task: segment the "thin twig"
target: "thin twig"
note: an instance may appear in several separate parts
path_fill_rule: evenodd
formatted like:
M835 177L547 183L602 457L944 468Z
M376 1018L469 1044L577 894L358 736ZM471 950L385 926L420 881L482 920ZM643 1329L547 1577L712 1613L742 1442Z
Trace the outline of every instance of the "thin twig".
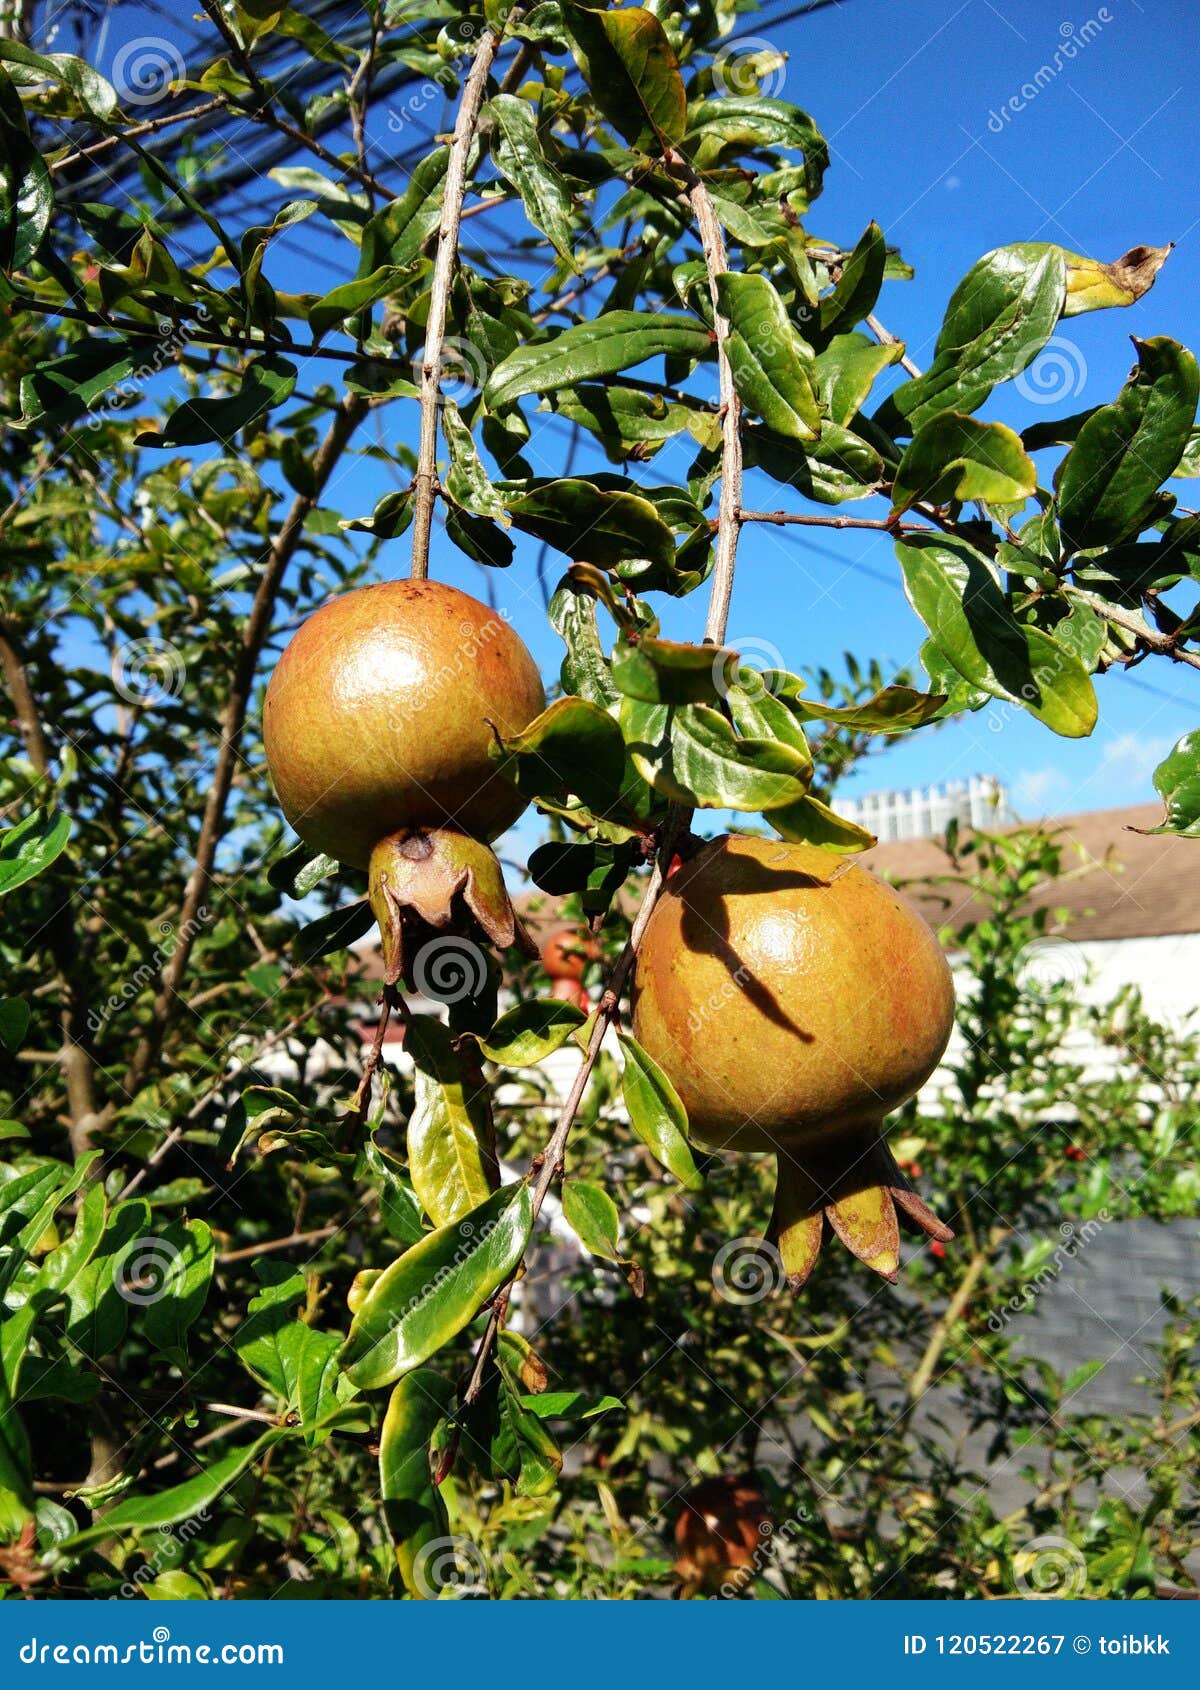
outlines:
M900 338L889 331L874 315L868 314L865 321L880 343L886 345L904 345ZM901 353L900 364L911 377L918 378L923 374L917 365L905 353Z
M1145 648L1196 668L1200 668L1200 655L1179 645L1175 636L1161 633L1153 629L1136 613L1124 611L1069 583L1063 583L1062 592L1091 609L1103 619L1133 634Z
M766 512L742 509L739 514L742 522L823 527L837 529L866 529L893 532L910 525L902 524L898 518L871 519L844 516L790 513L781 510Z
M227 97L221 96L210 101L137 124L70 152L56 160L50 161L48 167L52 173L64 171L78 163L86 161L120 144L122 141L156 133L189 120L205 117L228 106Z
M297 1232L276 1239L250 1245L218 1254L216 1258L217 1263L223 1265L247 1259L255 1259L265 1254L323 1241L343 1229L338 1225L334 1224L313 1230Z
M440 375L447 310L457 258L468 162L488 77L501 37L488 27L480 38L459 106L448 160L421 370L419 451L414 486L413 540L411 578L420 581L428 577L429 549L436 488L436 468Z

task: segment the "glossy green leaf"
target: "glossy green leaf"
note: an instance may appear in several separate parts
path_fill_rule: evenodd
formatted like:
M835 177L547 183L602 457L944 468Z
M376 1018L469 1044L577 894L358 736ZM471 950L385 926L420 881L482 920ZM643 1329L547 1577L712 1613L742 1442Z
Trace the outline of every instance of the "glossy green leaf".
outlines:
M619 386L582 383L577 386L550 392L543 401L544 407L583 426L611 447L609 457L622 463L635 445L658 445L686 430L696 418L708 419L712 413L701 407L668 400L661 395Z
M842 707L800 697L789 698L788 707L801 718L835 723L853 730L882 734L906 732L938 718L947 699L942 693L922 693L905 686L889 686L860 703Z
M416 1016L410 1020L405 1044L414 1064L415 1100L407 1131L407 1151L412 1188L435 1226L446 1226L486 1202L499 1181L492 1145L488 1090L481 1075L471 1073L454 1046L449 1029L431 1016Z
M598 633L595 603L590 595L582 591L568 577L559 583L549 607L549 620L567 648L561 667L560 678L564 692L577 695L605 710L618 702L621 695L612 680L610 667Z
M417 1368L400 1380L392 1392L381 1431L379 1453L380 1494L401 1577L409 1594L418 1599L437 1596L438 1556L420 1553L432 1544L444 1544L449 1534L447 1511L431 1471L431 1443L439 1425L453 1413L455 1396L451 1385L431 1369Z
M819 309L820 325L823 335L832 336L852 329L874 309L883 281L887 253L884 235L877 223L871 222L853 250L847 257L840 277L831 293L822 298Z
M805 794L810 768L808 760L794 748L777 742L739 737L724 716L706 705L692 705L675 709L624 699L621 709L622 727L632 762L644 779L658 791L675 802L694 807L763 811L796 801Z
M1193 731L1181 738L1154 773L1154 784L1165 806L1165 817L1162 823L1149 831L1156 834L1174 834L1189 838L1200 838L1200 731Z
M542 1419L560 1418L578 1421L588 1420L613 1410L623 1410L626 1405L618 1398L609 1394L594 1399L579 1391L548 1392L527 1395L521 1399L525 1407Z
M1020 244L993 250L978 261L954 290L936 343L934 360L927 372L899 387L876 415L884 427L911 432L944 410L973 413L998 383L1013 378L1033 360L1053 332L1062 311L1066 286L1066 266L1060 248Z
M336 1395L338 1334L322 1331L297 1315L297 1307L305 1301L309 1284L304 1272L276 1262L260 1261L254 1267L263 1289L249 1302L248 1313L234 1337L234 1347L243 1365L277 1398L283 1413L297 1413L309 1446L320 1441L320 1424L338 1404Z
M39 249L54 211L54 193L50 172L31 136L20 97L7 74L0 68L0 272L24 271Z
M504 93L493 96L484 109L484 118L495 124L491 134L491 153L497 168L519 194L530 222L545 234L559 254L575 268L571 189L563 176L546 157L532 108L527 101Z
M361 1390L389 1385L436 1353L470 1322L487 1299L508 1279L522 1258L532 1223L531 1197L527 1183L503 1188L463 1219L435 1231L405 1253L374 1281L354 1318L341 1358L347 1377Z
M1136 535L1155 516L1157 491L1176 468L1187 446L1200 396L1200 373L1194 355L1171 339L1160 337L1136 342L1138 365L1116 400L1088 417L1055 476L1064 542L1073 550L1108 544Z
M554 999L527 999L518 1003L498 1018L486 1037L478 1039L479 1047L489 1059L505 1067L534 1066L562 1046L588 1018L576 1004Z
M717 279L717 292L721 310L729 320L728 355L735 386L743 403L777 433L801 441L813 441L820 432L820 415L810 373L811 355L789 320L780 297L768 277L728 272Z
M440 226L449 148L442 145L412 168L405 191L368 220L362 231L358 277L369 276L384 266L402 267L412 263L420 256L423 246Z
M42 54L34 51L19 40L0 40L0 61L19 67L12 77L15 82L33 85L44 79L56 82L75 96L81 113L101 123L106 122L117 110L118 98L113 85L84 59L65 53ZM22 75L22 71L33 72L31 76Z
M454 401L444 400L441 410L442 429L450 452L450 463L443 482L446 495L464 510L497 521L507 527L509 519L503 499L489 478L476 449L472 435Z
M384 1225L392 1238L405 1245L417 1243L423 1235L422 1210L407 1174L398 1160L373 1139L363 1146L364 1162L377 1196Z
M1066 737L1087 736L1096 724L1097 706L1093 683L1078 658L1036 627L1017 623L989 561L963 541L940 536L927 540L915 537L895 544L910 602L951 665L973 686L1022 706L1053 730Z
M29 816L0 832L0 896L7 894L44 871L60 856L68 841L71 831L70 817L59 811L38 809Z
M892 511L899 513L922 501L939 505L952 501L977 501L1007 504L1022 502L1034 493L1037 483L1036 467L1024 450L1017 434L999 422L984 423L950 410L932 417L917 429L895 472Z
M612 678L619 691L632 698L658 704L718 703L723 693L723 678L738 655L731 650L709 645L697 645L665 640L647 634L633 643L625 637L618 641L612 655Z
M211 1229L203 1220L177 1220L158 1230L154 1242L156 1252L169 1264L163 1275L154 1300L145 1305L140 1328L150 1343L179 1361L186 1357L187 1335L203 1311L214 1271L215 1253Z
M623 6L599 12L568 2L563 8L564 19L576 60L600 111L629 144L645 151L660 152L665 144L676 144L683 138L687 121L687 98L675 54L661 24L653 13L639 7Z
M658 1161L688 1190L700 1190L704 1183L687 1140L687 1119L685 1110L669 1078L633 1037L621 1033L618 1039L623 1058L622 1094L632 1129Z
M230 449L240 431L265 422L271 410L290 397L297 379L297 368L281 356L272 355L252 360L242 373L240 388L236 393L223 397L189 399L180 405L166 418L161 432L147 432L138 437L138 445L163 448L218 443Z
M678 314L615 310L557 333L548 339L520 345L492 371L484 391L485 404L494 411L524 396L576 385L580 382L620 373L657 356L692 358L711 357L713 350L713 333L696 319Z
M590 481L571 478L538 484L526 492L504 493L504 506L516 526L574 559L584 559L604 568L629 560L645 560L660 570L671 571L675 565L676 549L672 531L649 500L635 493L602 489Z
M295 967L302 967L323 956L345 949L370 930L374 923L374 916L366 899L358 899L322 915L299 929L291 940L291 955Z
M715 157L737 151L799 151L804 154L805 176L809 199L819 195L829 159L828 146L812 119L792 103L764 95L729 95L699 102L689 113L689 142L698 142Z
M747 465L759 468L776 480L796 488L804 496L820 503L835 504L868 496L880 485L884 475L884 463L878 452L860 436L833 422L822 422L820 439L805 445L753 424L745 429L745 455Z
M606 1190L596 1182L579 1179L567 1179L562 1186L562 1203L564 1216L590 1254L617 1263L622 1260L620 1245L620 1221L617 1207Z
M369 309L395 291L403 280L404 271L395 265L383 265L374 272L335 287L311 306L308 311L308 322L315 338L319 339L330 330L337 327L348 318Z
M901 343L878 344L861 333L836 334L814 360L812 374L820 408L836 424L844 426L852 423L855 416L866 404L875 381L884 370L898 362L904 351Z
M843 853L855 853L869 848L877 842L875 836L857 824L839 816L821 800L808 795L796 804L772 811L765 819L784 839L808 844Z
M501 740L492 749L493 763L518 789L532 799L544 798L560 801L573 796L600 815L620 803L625 771L625 747L619 726L603 709L580 698L569 696L557 700L519 734Z
M538 888L558 896L577 892L585 916L603 914L620 888L625 882L637 858L638 848L635 842L623 845L600 841L582 843L551 841L536 848L529 858L528 873Z
M96 406L111 390L128 381L139 365L139 356L149 356L150 342L140 355L136 343L90 338L76 343L68 353L36 364L21 377L20 390L23 424L42 423L48 426L65 425Z

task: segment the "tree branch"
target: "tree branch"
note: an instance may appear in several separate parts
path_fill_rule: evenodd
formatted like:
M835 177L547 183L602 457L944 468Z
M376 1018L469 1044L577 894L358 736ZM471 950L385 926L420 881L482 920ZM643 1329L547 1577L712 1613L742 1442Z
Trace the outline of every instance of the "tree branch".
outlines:
M1196 668L1200 668L1200 655L1179 645L1175 636L1161 633L1153 629L1136 613L1124 611L1069 583L1062 583L1062 590L1065 594L1091 609L1104 620L1133 634L1145 648Z
M415 482L411 578L417 580L427 579L431 530L435 498L440 371L449 298L457 260L468 160L491 67L500 43L500 35L486 27L477 47L459 107L449 153L421 371L419 451Z

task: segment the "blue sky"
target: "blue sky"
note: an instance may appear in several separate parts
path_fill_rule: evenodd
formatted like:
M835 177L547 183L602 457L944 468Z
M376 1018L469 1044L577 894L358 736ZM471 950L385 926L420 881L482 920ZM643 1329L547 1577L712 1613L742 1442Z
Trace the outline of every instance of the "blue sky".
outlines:
M833 164L807 226L817 234L849 245L873 216L918 272L915 283L888 283L878 312L920 365L928 362L946 299L960 276L990 247L1018 240L1048 239L1107 260L1142 242L1177 246L1151 293L1133 308L1070 319L1022 387L1001 389L981 414L1021 425L1104 401L1114 396L1134 360L1129 335L1168 334L1196 345L1200 218L1194 166L1194 100L1200 43L1190 0L1003 0L847 0L773 32L748 15L733 38L766 38L790 57L771 90L809 110L832 144ZM1020 712L997 708L897 743L846 781L845 794L982 773L999 775L1018 811L1032 818L1151 799L1153 766L1197 719L1194 673L1152 660L1132 674L1100 677L1101 722L1089 741L1061 740ZM872 534L767 529L756 524L744 532L729 633L751 657L780 653L790 668L822 663L834 669L846 648L891 670L913 663L924 632L905 602L889 541ZM562 648L545 621L534 573L537 546L519 540L516 564L489 582L549 676L556 671ZM191 18L190 0L172 0L151 12L133 4L111 10L100 62L109 61L132 39L171 36L171 20ZM337 483L332 500L345 515L364 514L391 484L378 466L360 460ZM268 267L281 286L321 286L311 246L302 224ZM434 573L479 593L480 573L444 541L435 554ZM704 594L681 605L663 600L664 632L698 638ZM745 501L764 509L788 504L786 489L752 476ZM652 482L672 478L687 460L664 454L637 472ZM397 148L396 129L381 115L371 154L375 164ZM468 240L487 238L494 251L505 221L491 216L467 227ZM384 574L407 570L407 538L383 553ZM559 468L562 441L552 426L534 437ZM609 467L585 438L575 471ZM413 128L444 128L451 120L436 105ZM263 184L262 222L284 195ZM411 442L415 415L388 422ZM1194 482L1178 486L1185 505L1198 493ZM843 508L878 515L879 503Z

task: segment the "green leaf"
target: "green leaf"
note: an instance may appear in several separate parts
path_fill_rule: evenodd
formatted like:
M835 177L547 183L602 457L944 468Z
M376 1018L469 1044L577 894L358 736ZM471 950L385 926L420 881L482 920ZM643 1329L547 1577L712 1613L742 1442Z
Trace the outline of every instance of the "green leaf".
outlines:
M1188 443L1200 394L1200 371L1192 353L1167 337L1135 342L1138 364L1116 401L1099 409L1084 423L1055 476L1064 542L1074 551L1133 537L1153 519L1157 509L1155 494L1176 468Z
M23 270L36 255L54 213L54 193L49 170L30 134L22 102L9 76L0 69L0 273Z
M706 407L668 400L661 395L619 386L582 383L578 386L552 391L542 400L543 407L588 429L610 447L610 458L617 462L625 462L634 446L656 446L685 431L698 418L707 420L713 415Z
M0 832L0 896L7 894L48 868L64 850L71 833L70 818L60 811L39 809L23 820Z
M154 1495L125 1498L105 1512L100 1522L79 1532L58 1547L74 1551L112 1535L165 1528L196 1517L204 1518L218 1498L266 1451L288 1434L287 1429L270 1429L252 1443L230 1451L192 1478Z
M724 678L738 655L731 650L710 645L697 645L664 640L645 634L632 644L627 637L618 641L612 656L612 678L619 690L628 697L659 704L718 703L723 695Z
M687 1119L685 1110L669 1078L634 1038L619 1033L618 1040L624 1060L622 1072L622 1094L632 1129L661 1164L688 1190L702 1190L703 1181L687 1141Z
M620 1222L617 1207L607 1192L599 1183L578 1179L567 1179L562 1186L562 1203L564 1216L590 1254L619 1264L623 1259L620 1249Z
M554 702L522 732L492 746L492 760L500 772L529 798L563 801L572 796L601 815L620 802L625 772L625 747L619 726L603 709L581 698L568 696Z
M137 445L160 448L218 443L231 449L235 437L241 430L264 422L271 410L286 400L294 390L297 374L295 366L276 354L252 360L243 372L239 391L226 397L185 400L166 420L161 432L147 432L137 436Z
M387 1385L419 1366L468 1325L485 1301L509 1278L521 1260L533 1221L529 1185L522 1183L497 1192L465 1218L433 1232L399 1258L374 1281L355 1316L342 1353L342 1365L350 1381L361 1390Z
M297 1413L309 1447L323 1441L322 1423L337 1405L339 1335L323 1331L296 1317L295 1307L307 1297L308 1281L305 1273L278 1263L259 1261L254 1269L264 1289L250 1301L247 1315L233 1339L240 1362L279 1400L283 1413Z
M495 520L507 527L510 520L502 497L490 480L479 457L470 429L463 420L457 404L452 400L444 400L441 410L442 426L450 455L450 464L444 480L445 493L461 508L478 516Z
M819 308L820 324L823 335L830 336L852 329L874 309L883 281L887 253L883 232L875 222L871 222L853 251L847 258L840 277L832 292L821 300Z
M17 1051L24 1039L31 1017L29 1005L21 998L2 998L0 1002L0 1042L8 1051Z
M580 478L536 483L529 492L505 493L504 505L516 526L574 559L584 559L605 569L629 560L643 561L664 573L674 570L676 555L674 535L650 501L637 494L600 488Z
M689 112L689 144L700 143L706 162L714 162L725 153L747 150L799 151L804 154L806 184L809 199L818 197L829 160L828 146L811 117L791 103L764 95L724 96L700 102Z
M778 293L767 277L729 272L717 278L719 308L729 320L728 353L735 386L744 404L779 434L802 441L813 441L820 433L820 415L808 365L812 357L789 320Z
M432 1370L419 1368L402 1377L391 1394L380 1437L379 1456L380 1494L401 1577L409 1594L417 1598L437 1596L438 1556L420 1556L428 1545L447 1541L449 1529L446 1507L431 1474L430 1446L438 1426L453 1413L455 1395L449 1383Z
M979 260L958 285L947 308L929 371L901 386L881 407L876 420L895 431L913 431L944 410L973 413L998 383L1018 375L1045 345L1058 321L1065 297L1066 267L1060 248L1020 244L994 250Z
M575 269L572 196L564 176L547 160L533 113L527 101L508 94L497 94L484 106L483 117L492 119L491 152L497 168L519 194L530 222L544 233L561 256Z
M703 704L674 709L625 699L621 708L622 726L630 756L641 776L670 800L693 807L724 808L746 811L764 811L796 801L805 794L812 765L797 749L779 742L739 737L721 713Z
M81 113L101 124L105 123L117 109L118 97L113 85L81 57L62 53L41 55L17 40L0 40L0 60L37 73L31 78L18 73L12 80L28 86L44 79L56 82L76 96Z
M510 537L490 519L472 515L452 505L448 505L445 515L447 535L455 545L474 561L486 567L506 568L511 565L514 554L514 546Z
M1164 821L1148 832L1155 834L1173 834L1188 838L1200 838L1200 731L1192 731L1182 738L1154 772L1154 784L1165 806Z
M488 1089L481 1075L469 1075L454 1045L448 1028L428 1015L411 1019L405 1043L414 1063L415 1102L406 1137L409 1170L416 1196L436 1226L444 1226L484 1204L495 1188L499 1176L492 1147Z
M942 693L925 694L905 686L888 686L862 702L843 707L835 707L823 702L796 697L788 699L788 708L803 719L831 722L853 730L885 734L909 731L938 718L947 699Z
M294 934L290 947L294 966L302 967L321 957L346 948L372 928L375 918L368 902L364 897L337 908L308 923Z
M834 504L867 496L878 487L884 476L884 464L878 452L857 434L832 422L823 422L819 439L811 444L802 444L754 424L745 429L745 450L747 466L758 467L778 481L792 486L806 497L820 503Z
M425 243L440 227L449 149L442 145L412 168L404 193L369 219L362 231L358 278L369 276L384 266L403 267L412 263L418 258Z
M934 504L970 500L1006 504L1022 502L1034 493L1037 483L1036 466L1024 450L1017 434L1000 422L985 423L952 411L938 414L918 427L895 472L892 511L897 514L922 501Z
M812 373L820 407L834 423L843 426L850 424L868 400L873 384L883 370L898 362L905 350L901 343L878 344L860 333L836 334L815 360Z
M1040 629L1017 622L988 560L962 540L939 536L928 540L912 536L908 542L895 542L909 600L949 663L974 687L1022 706L1053 730L1066 737L1086 737L1096 724L1097 706L1093 684L1080 660Z
M876 843L876 836L857 824L839 816L821 800L808 795L796 804L773 810L765 819L785 839L821 847L843 853L853 853L868 849Z
M144 1334L155 1347L177 1360L185 1359L187 1334L203 1311L214 1269L215 1257L211 1229L201 1220L173 1222L159 1231L154 1241L158 1251L170 1260L154 1300L146 1304L141 1323Z
M628 370L654 357L708 358L713 352L713 333L696 319L679 314L614 310L541 340L519 346L492 371L484 391L485 404L495 411L525 395L538 394Z
M549 606L549 620L567 648L561 667L560 678L564 692L581 697L605 710L618 703L621 695L613 683L609 664L599 637L594 599L566 576L559 584Z
M486 1037L478 1037L479 1047L489 1059L505 1067L533 1066L561 1047L588 1018L575 1004L553 999L522 1000L498 1018Z
M371 273L335 287L308 308L308 322L315 339L320 340L323 335L349 318L369 309L389 294L395 292L403 280L404 270L393 264L383 266Z
M384 1225L392 1238L404 1245L415 1244L424 1234L421 1206L399 1162L373 1139L363 1146L364 1163L373 1180Z
M585 915L603 914L630 873L638 853L637 844L619 845L603 841L578 843L551 841L535 849L527 864L530 877L540 889L559 896L577 892Z
M625 1405L619 1398L609 1395L594 1399L579 1391L560 1391L525 1395L521 1400L524 1406L541 1419L560 1418L577 1421L590 1419L613 1410L623 1410Z
M42 423L47 426L66 425L88 410L111 389L128 380L138 366L138 355L130 343L88 337L74 344L71 351L63 356L40 362L21 377L20 390L23 424Z
M687 125L687 98L675 54L659 20L643 8L625 6L606 11L592 11L568 2L563 8L563 16L577 63L602 114L631 146L654 153L682 140Z

